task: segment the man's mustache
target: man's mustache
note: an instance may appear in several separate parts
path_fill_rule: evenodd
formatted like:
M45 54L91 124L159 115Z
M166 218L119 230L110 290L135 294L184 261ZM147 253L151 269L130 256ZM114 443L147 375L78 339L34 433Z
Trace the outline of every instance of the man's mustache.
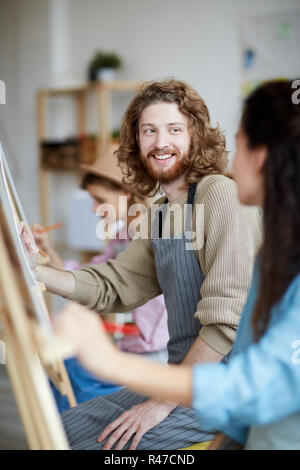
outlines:
M172 147L168 147L163 149L159 149L156 147L152 149L147 153L147 158L149 158L153 156L154 155L173 154L177 156L180 156L181 153L180 152L177 148Z

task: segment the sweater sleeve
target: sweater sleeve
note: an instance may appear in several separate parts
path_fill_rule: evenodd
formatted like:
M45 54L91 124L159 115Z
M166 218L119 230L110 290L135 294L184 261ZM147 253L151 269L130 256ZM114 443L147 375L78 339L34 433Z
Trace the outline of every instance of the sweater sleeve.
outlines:
M236 186L234 182L228 178L221 176L207 178L205 191L200 199L204 207L204 246L198 253L199 260L205 279L201 288L201 299L197 306L196 316L203 325L199 333L200 337L217 352L225 355L231 350L240 316L250 286L255 257L261 244L261 219L258 209L243 206L238 202ZM202 227L198 225L196 230L203 230L203 219Z
M71 271L75 279L75 289L68 299L73 300L88 306L90 308L102 313L109 313L128 312L145 303L152 298L161 294L161 290L157 280L155 264L150 240L145 237L141 237L131 241L126 250L119 254L115 260L110 260L105 263L97 265L88 265L78 271ZM146 216L143 222L144 226L141 230L148 231L147 218Z

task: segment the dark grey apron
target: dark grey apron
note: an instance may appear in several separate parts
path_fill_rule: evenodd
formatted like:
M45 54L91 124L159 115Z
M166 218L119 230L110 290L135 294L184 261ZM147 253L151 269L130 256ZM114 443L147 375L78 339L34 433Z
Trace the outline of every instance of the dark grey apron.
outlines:
M194 317L197 308L197 304L201 298L200 289L204 280L204 276L194 250L186 250L186 243L191 241L185 234L192 226L192 210L186 221L184 235L167 238L162 238L162 228L166 203L157 212L154 224L152 243L155 260L158 281L163 292L168 313L168 325L169 331L168 354L170 363L181 363L198 335L201 327L199 320ZM104 428L121 414L136 405L145 401L146 397L139 395L125 388L114 394L96 398L80 405L63 413L62 417L70 445L74 449L101 449L101 444L96 443L96 439ZM159 450L178 449L209 440L215 436L210 432L202 431L200 419L196 411L186 407L177 406L165 420L146 433L141 440L138 449L142 450ZM196 184L189 189L187 203L193 205L196 189ZM132 438L124 448L129 448Z
M152 246L154 254L158 281L163 292L168 314L168 328L169 332L168 353L170 363L181 363L197 337L201 326L199 320L194 317L197 308L197 304L201 298L200 289L204 280L204 276L196 255L195 250L187 250L186 246L190 243L190 239L185 236L186 232L192 231L192 211L188 211L190 216L185 222L185 233L167 238L162 238L162 227L164 218L166 211L166 205L165 203L157 213L154 221L155 227L158 227L158 238L152 238ZM193 207L196 188L196 184L189 189L187 204Z

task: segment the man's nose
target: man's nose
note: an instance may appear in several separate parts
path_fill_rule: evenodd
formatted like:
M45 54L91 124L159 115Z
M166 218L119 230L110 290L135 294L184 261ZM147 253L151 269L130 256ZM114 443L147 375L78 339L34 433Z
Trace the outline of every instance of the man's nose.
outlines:
M168 147L169 143L169 135L168 133L163 131L159 131L156 135L156 145L158 149L163 149L164 147Z

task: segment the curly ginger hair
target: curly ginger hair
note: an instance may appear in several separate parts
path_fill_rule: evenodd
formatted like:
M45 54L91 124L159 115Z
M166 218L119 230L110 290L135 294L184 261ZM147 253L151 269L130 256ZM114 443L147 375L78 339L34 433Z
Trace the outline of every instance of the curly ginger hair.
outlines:
M176 103L180 112L188 117L191 136L191 145L186 164L187 170L185 174L185 181L188 186L200 180L203 176L213 174L226 174L227 168L227 155L225 138L219 128L212 127L208 110L204 101L192 87L181 81L172 79L160 82L146 82L131 102L123 118L120 133L120 144L116 154L118 158L120 167L124 175L124 183L129 185L143 195L152 196L159 190L159 183L152 176L147 173L140 157L138 137L139 129L139 121L143 110L150 105L161 102Z

